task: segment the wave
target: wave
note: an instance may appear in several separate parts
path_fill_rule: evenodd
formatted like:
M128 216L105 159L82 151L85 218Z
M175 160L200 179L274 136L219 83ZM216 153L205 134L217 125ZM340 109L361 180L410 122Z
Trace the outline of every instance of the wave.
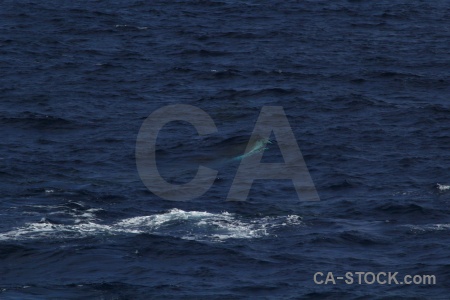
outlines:
M12 116L0 116L0 124L17 126L29 128L44 129L53 129L51 130L60 129L70 129L75 128L76 123L72 121L63 118L42 114L30 112L27 111L20 114Z
M83 238L91 236L131 234L140 234L147 233L164 236L172 236L188 240L219 242L228 239L247 239L260 238L273 235L272 231L281 227L302 225L301 216L293 215L245 219L235 214L226 212L220 213L213 213L197 211L186 211L174 208L164 213L127 218L112 224L103 224L95 222L95 218L83 224L56 224L44 218L41 222L29 223L8 232L0 233L0 241L39 239L58 239Z
M407 225L402 225L405 227L409 228L412 232L417 233L437 232L442 231L446 231L450 230L450 224L435 224L415 225L409 224Z
M438 183L437 186L437 188L441 191L445 191L450 190L450 185L442 185Z

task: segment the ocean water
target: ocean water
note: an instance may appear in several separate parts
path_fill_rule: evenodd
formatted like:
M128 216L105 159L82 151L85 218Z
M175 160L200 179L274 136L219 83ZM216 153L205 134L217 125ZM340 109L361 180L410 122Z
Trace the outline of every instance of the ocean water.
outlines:
M0 5L0 192L0 299L448 299L450 290L450 72L450 3L446 1L367 1L363 0L247 1L4 1ZM244 148L263 106L282 106L286 114L320 198L318 202L300 200L290 180L256 180L246 201L225 201L240 161L222 159L235 157ZM175 184L190 182L199 164L211 164L220 171L213 185L203 196L187 201L168 201L148 191L138 174L135 156L136 139L143 121L156 109L175 104L188 104L205 110L219 129L215 135L199 137L194 127L186 122L168 122L157 137L157 164L162 177ZM399 272L398 279L405 275L435 275L437 284L347 284L342 280L335 283L315 284L315 272L344 276L346 272ZM275 140L264 152L264 161L278 162L282 159Z

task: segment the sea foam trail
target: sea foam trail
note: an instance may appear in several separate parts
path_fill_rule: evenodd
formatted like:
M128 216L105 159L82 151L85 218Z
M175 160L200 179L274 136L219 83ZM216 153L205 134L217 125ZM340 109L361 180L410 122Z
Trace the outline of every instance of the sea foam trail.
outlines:
M302 224L301 217L296 215L273 217L266 217L251 219L243 219L237 215L226 212L220 213L214 213L195 211L185 211L178 209L172 209L167 212L148 216L141 216L125 219L109 225L96 223L91 220L85 223L72 225L54 224L43 221L35 223L28 223L21 227L0 234L0 241L48 238L56 239L79 238L96 235L136 234L147 233L158 235L179 237L185 239L203 241L220 241L232 238L239 239L246 239L259 238L271 235L271 230L286 226L297 226Z

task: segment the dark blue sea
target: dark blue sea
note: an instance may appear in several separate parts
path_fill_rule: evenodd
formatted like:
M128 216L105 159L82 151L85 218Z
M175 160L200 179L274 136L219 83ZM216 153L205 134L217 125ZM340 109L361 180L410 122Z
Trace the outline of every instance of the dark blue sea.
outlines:
M433 299L450 299L450 1L427 1L369 0L236 1L232 0L203 1L66 1L0 0L0 299ZM227 201L227 196L240 163L237 154L245 148L263 107L282 106L321 201L306 201L297 195L291 179L256 179L245 201ZM200 165L211 166L219 172L212 185L203 195L183 201L168 200L153 193L142 181L136 162L137 136L145 120L158 109L181 104L199 108L212 118L218 133L201 136L192 124L183 120L167 122L160 130L155 144L157 170L168 184L181 185L191 183ZM261 163L283 163L281 147L273 136L264 151ZM408 284L402 280L407 274L419 280L424 275L434 275L435 283ZM370 282L373 275L398 272L397 282ZM325 281L329 273L336 277L353 274L353 284L338 279ZM356 272L365 272L366 280L359 283Z

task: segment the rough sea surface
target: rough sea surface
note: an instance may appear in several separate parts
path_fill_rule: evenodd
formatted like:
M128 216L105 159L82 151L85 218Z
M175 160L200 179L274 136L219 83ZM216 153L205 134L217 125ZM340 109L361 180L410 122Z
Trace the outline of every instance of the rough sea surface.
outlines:
M66 1L3 0L0 5L0 220L0 299L448 299L450 291L450 2L445 0L425 1L308 0L300 1ZM299 200L290 180L256 180L246 202L225 201L239 163L220 164L219 175L210 190L199 198L182 202L163 200L148 190L138 175L135 158L136 137L144 120L157 109L170 104L189 104L205 110L213 119L219 131L215 136L199 137L194 127L185 122L169 122L158 135L158 167L168 182L187 183L203 161L219 160L243 144L252 131L262 106L283 106L321 200L317 202ZM342 276L347 272L399 272L398 279L406 275L436 275L436 285L354 284L314 284L316 271ZM264 161L280 162L280 153L275 141L264 153Z

